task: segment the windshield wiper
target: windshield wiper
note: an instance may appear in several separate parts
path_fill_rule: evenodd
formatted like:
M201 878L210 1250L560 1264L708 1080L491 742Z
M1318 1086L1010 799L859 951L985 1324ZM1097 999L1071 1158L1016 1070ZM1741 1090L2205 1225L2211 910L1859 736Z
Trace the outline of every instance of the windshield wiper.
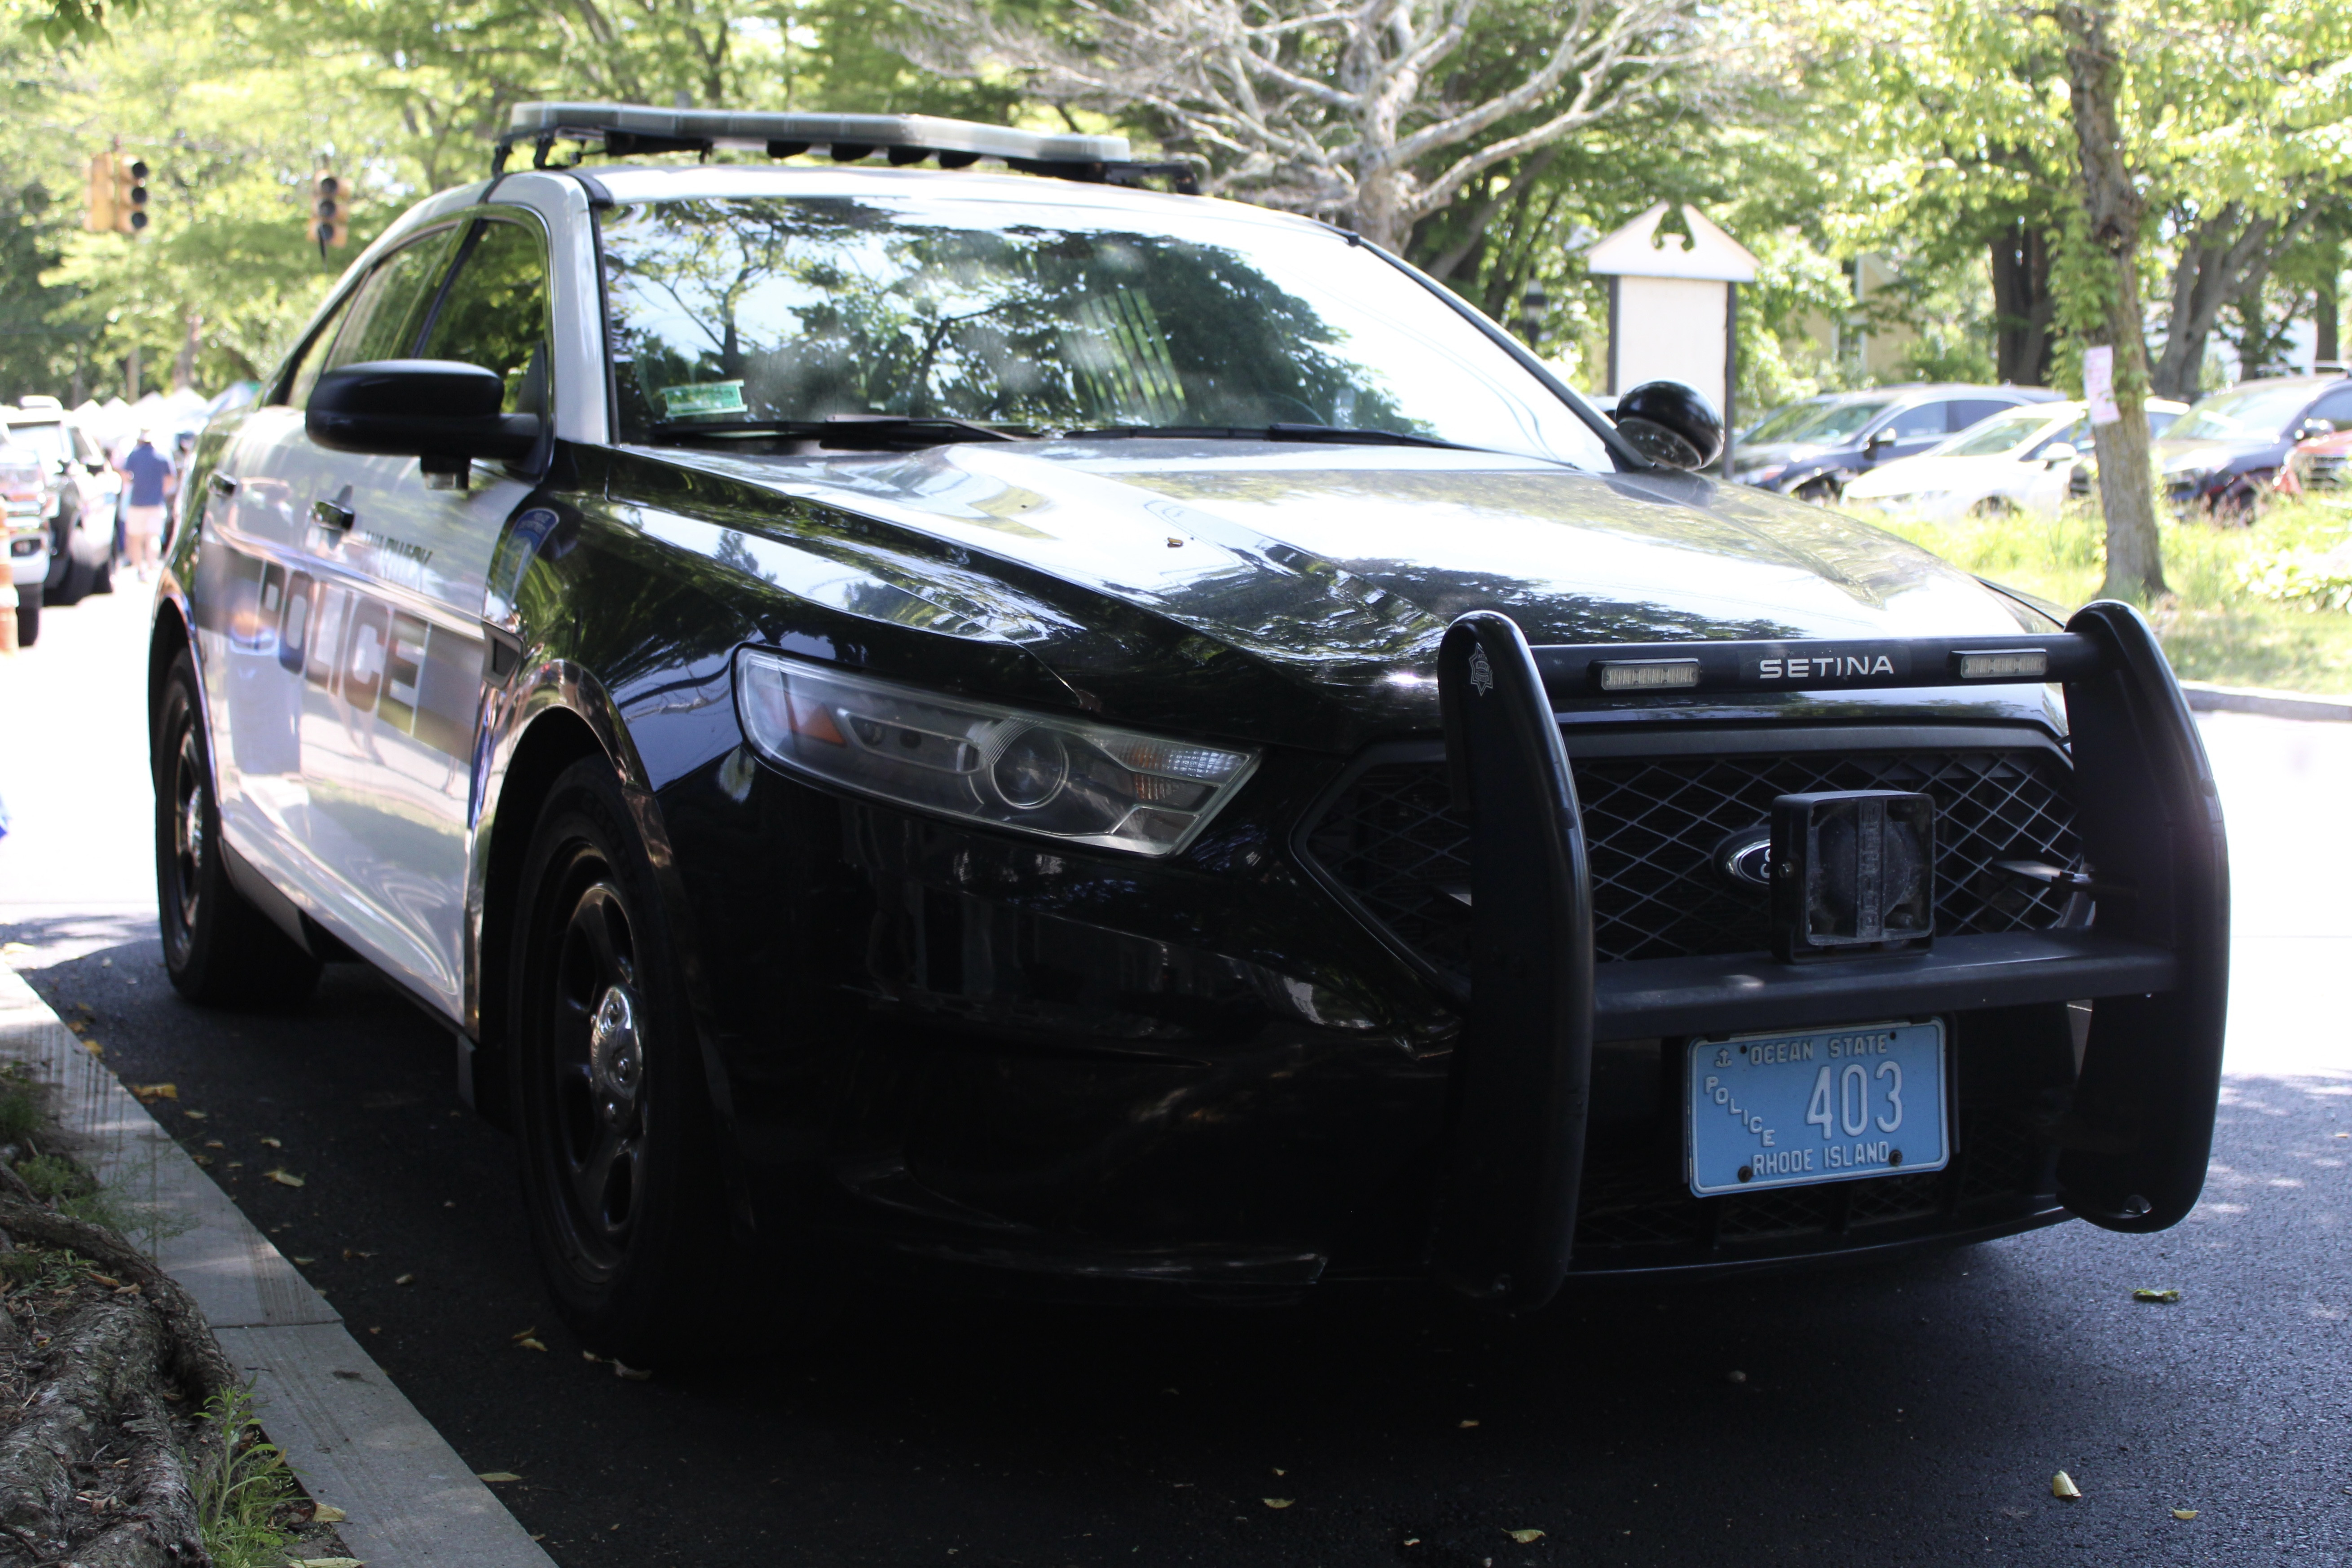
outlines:
M1475 451L1484 449L1436 437L1377 428L1344 427L1302 423L1278 423L1261 426L1124 426L1066 432L1071 437L1118 437L1261 440L1346 445L1394 445Z
M1025 440L1034 438L1025 431L1011 430L951 416L918 416L868 414L835 414L818 420L772 419L721 422L680 419L656 421L649 433L660 441L775 437L814 439L820 447L834 449L915 450L952 442Z

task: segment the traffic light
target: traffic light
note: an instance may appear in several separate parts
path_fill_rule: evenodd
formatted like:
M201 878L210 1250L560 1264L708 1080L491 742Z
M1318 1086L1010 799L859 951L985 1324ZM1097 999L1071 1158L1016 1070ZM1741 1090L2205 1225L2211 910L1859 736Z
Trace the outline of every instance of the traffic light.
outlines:
M84 226L89 232L138 235L149 226L147 179L150 172L145 162L111 151L93 156L89 165L87 200Z
M111 153L93 155L89 164L84 227L88 232L107 233L115 232L115 188L116 157Z
M114 226L119 232L133 235L142 232L149 225L147 180L150 173L149 166L142 160L116 153L114 189Z
M342 247L347 244L348 198L343 181L331 170L320 169L314 173L311 186L310 214L307 229L308 237L318 245L322 254L329 247Z

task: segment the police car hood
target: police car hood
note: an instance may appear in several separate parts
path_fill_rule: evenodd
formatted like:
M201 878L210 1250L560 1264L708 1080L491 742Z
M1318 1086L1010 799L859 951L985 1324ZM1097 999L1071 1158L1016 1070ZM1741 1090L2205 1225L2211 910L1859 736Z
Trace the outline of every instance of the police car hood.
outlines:
M894 587L971 635L1015 640L1074 684L1105 692L1139 614L1204 658L1239 657L1275 678L1356 706L1358 719L1433 723L1435 650L1449 622L1470 609L1501 609L1536 643L1992 634L2046 625L2031 612L1911 543L1838 513L1691 474L1594 474L1538 459L1445 449L1162 439L952 445L911 454L763 458L664 453L902 531L928 553L944 549L950 570L901 576ZM2043 711L2020 696L2018 718ZM1874 694L1920 703L1917 692Z

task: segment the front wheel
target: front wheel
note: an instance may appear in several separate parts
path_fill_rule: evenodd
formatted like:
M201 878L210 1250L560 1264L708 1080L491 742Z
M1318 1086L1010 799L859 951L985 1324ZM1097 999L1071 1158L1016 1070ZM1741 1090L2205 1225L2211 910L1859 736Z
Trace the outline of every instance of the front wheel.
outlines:
M601 756L574 764L559 778L536 826L526 861L511 984L508 1055L525 1201L541 1270L566 1321L592 1349L637 1368L681 1359L712 1297L709 1282L724 1243L723 1189L712 1152L714 1133L695 1029L647 858L610 764Z
M1832 505L1842 499L1842 489L1833 478L1824 475L1806 481L1789 492L1797 499L1816 505Z
M308 994L319 978L320 963L244 899L227 879L212 773L192 659L184 649L167 674L152 752L155 791L155 839L160 921L168 979L189 1000L209 1005L289 1001Z

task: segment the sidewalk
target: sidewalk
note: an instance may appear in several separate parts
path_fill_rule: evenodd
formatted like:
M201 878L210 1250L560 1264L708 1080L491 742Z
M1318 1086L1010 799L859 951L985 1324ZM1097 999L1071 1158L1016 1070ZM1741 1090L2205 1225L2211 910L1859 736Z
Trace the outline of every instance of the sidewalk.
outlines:
M152 1246L158 1263L195 1298L230 1358L255 1379L257 1415L315 1500L346 1510L338 1530L349 1548L372 1565L447 1564L476 1568L552 1568L552 1562L368 1356L334 1311L100 1062L88 1053L15 970L0 965L0 1056L26 1063L52 1091L58 1121L82 1142L80 1157L100 1181L120 1190L128 1206L156 1215L159 1230L189 1227Z

